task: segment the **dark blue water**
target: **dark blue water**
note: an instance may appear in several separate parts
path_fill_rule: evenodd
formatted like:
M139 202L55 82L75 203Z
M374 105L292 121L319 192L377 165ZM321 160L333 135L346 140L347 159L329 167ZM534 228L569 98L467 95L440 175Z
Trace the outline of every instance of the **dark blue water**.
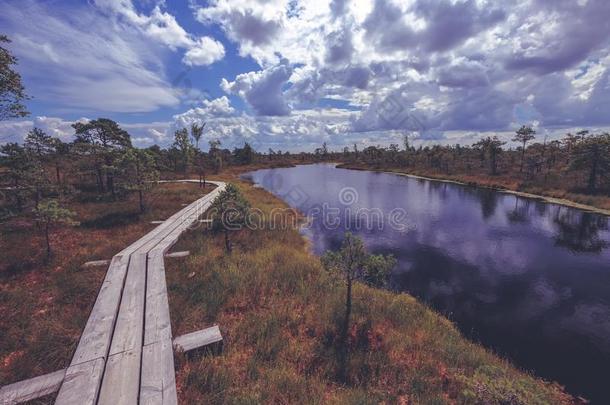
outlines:
M558 381L572 393L591 399L597 404L610 404L610 236L608 217L489 190L389 174L337 169L332 165L321 164L257 171L246 176L311 217L311 222L304 231L318 254L338 247L346 229L361 236L369 250L376 253L392 253L399 261L391 277L391 288L409 292L455 321L464 334L512 360L517 365L547 379Z

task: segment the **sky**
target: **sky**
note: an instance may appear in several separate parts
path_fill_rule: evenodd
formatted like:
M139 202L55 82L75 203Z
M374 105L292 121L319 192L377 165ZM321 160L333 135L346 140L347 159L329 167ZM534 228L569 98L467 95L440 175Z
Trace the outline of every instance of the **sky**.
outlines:
M35 126L67 141L73 138L72 122L103 117L115 120L130 133L136 146L170 145L176 129L206 122L204 140L219 139L228 149L249 142L258 150L311 151L325 142L332 148L400 143L406 134L413 144L469 144L494 133L507 140L520 125L533 125L540 141L584 128L607 132L610 122L610 1L606 0L228 0L191 1L133 0L1 0L0 31L13 41L7 46L19 60L17 68L32 99L26 103L31 115L25 119L0 122L0 142L19 141Z

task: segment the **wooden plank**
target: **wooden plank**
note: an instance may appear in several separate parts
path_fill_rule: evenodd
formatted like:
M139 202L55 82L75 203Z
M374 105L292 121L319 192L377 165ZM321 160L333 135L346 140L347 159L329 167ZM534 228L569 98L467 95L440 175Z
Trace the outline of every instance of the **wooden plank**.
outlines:
M134 380L146 377L151 388L143 391L155 393L152 397L158 398L160 392L163 403L176 404L176 393L169 312L163 260L163 256L178 239L181 234L206 210L224 187L224 183L215 183L218 187L212 192L180 210L150 232L124 249L113 258L68 370L58 396L57 404L92 404L97 401L99 392L103 389L103 402L134 401ZM151 252L150 256L157 265L149 277L146 273L146 252ZM140 370L140 360L144 361L143 353L147 353L147 370ZM161 369L157 369L156 360L163 363ZM142 350L142 341L148 345ZM150 282L150 288L143 287ZM155 377L162 380L152 381Z
M159 254L150 253L148 256L148 262L145 323L144 344L148 345L163 340L171 340L171 324L164 265L163 256Z
M179 252L174 252L166 254L165 257L168 258L177 258L186 257L190 255L190 251L177 251Z
M188 352L194 350L216 343L222 342L223 339L218 325L205 329L180 336L175 338L173 342L175 349L184 352Z
M185 214L196 208L197 200L195 202L186 207L179 211L174 214L160 225L155 228L143 237L133 243L126 248L121 251L118 255L127 256L139 249L150 240L156 237L160 236L162 237L169 227L172 230L174 225L175 227L175 222L181 218Z
M39 398L53 393L58 391L64 379L66 372L66 368L55 372L33 378L8 385L0 388L0 404L10 405L24 402Z
M120 306L109 354L112 355L129 350L139 349L142 344L142 340L144 317L146 272L146 254L139 253L135 253L131 255L128 268L128 272L123 290Z
M181 234L203 214L211 205L216 196L220 191L217 189L203 198L197 201L197 205L196 210L187 214L179 225L161 241L159 243L151 252L160 252L165 255L169 249L177 242Z
M170 339L165 339L151 344L144 346L142 356L142 373L141 378L140 401L141 405L177 405L177 394L176 390L174 362L172 343Z
M72 361L71 365L77 364L100 358L106 358L108 352L116 318L123 286L128 266L129 258L115 256L112 261L95 303L80 340Z
M215 198L215 194L211 193L194 202L185 208L179 211L168 219L161 225L148 234L154 237L150 239L156 239L159 241L163 239L167 234L173 230L187 218L190 218L195 215L199 216L200 207L202 203L206 203L211 199ZM143 242L138 248L144 245L147 242ZM156 232L153 236L155 230L160 230L160 232Z
M72 365L67 369L65 377L55 402L56 405L94 405L97 400L99 389L99 382L103 373L105 363L103 357L83 363Z
M66 373L66 378L60 389L56 403L61 405L66 404L91 404L95 403L102 379L105 361L110 347L112 335L114 329L124 281L127 271L129 258L116 255L113 259L107 273L72 360L71 364Z
M98 405L130 405L137 404L140 386L140 370L142 351L141 346L136 349L123 352L110 356L107 361L99 397Z
M83 268L88 268L92 267L105 266L110 264L111 260L99 260L95 261L91 261L87 262L82 265Z
M144 344L142 362L142 375L140 397L140 404L177 404L171 333L171 326L164 263L164 256L187 228L198 219L202 212L202 207L206 210L218 193L211 193L193 204L196 210L184 213L181 221L173 230L160 240L156 246L149 251L148 256L147 288Z

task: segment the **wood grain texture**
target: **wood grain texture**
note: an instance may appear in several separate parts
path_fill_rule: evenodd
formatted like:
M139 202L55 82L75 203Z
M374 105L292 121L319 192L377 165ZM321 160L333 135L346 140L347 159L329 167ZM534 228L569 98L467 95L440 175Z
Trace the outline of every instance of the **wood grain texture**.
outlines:
M78 345L74 356L71 365L74 365L100 358L106 358L110 345L122 292L123 285L127 271L129 257L115 256L112 261L105 278Z
M131 254L131 256L128 268L128 272L123 290L119 311L109 354L112 355L129 350L133 350L141 347L144 324L145 291L146 277L146 264L147 258L145 253L138 253Z
M126 351L110 356L107 361L103 381L100 392L98 404L119 405L128 405L137 404L140 387L140 368L141 364L142 348L138 347L138 349Z
M33 400L58 391L64 379L66 372L66 368L55 372L29 379L5 386L0 389L0 404L7 405L11 405Z
M104 370L105 362L103 358L97 359L71 366L67 369L65 377L55 403L57 405L94 405L97 401L99 390L99 384Z
M85 268L95 267L102 266L106 266L110 264L111 260L98 260L94 261L90 261L83 264L82 267Z
M198 349L212 344L221 342L223 339L219 328L216 324L215 326L205 329L187 334L177 337L173 340L174 347L179 351L186 352Z
M146 296L147 303L146 308L145 321L144 344L148 345L163 340L171 340L172 335L168 297L163 256L159 255L149 254L148 259L148 278Z
M151 344L144 346L143 350L140 398L140 404L145 405L177 405L177 395L175 381L174 361L172 343L171 339L164 339Z

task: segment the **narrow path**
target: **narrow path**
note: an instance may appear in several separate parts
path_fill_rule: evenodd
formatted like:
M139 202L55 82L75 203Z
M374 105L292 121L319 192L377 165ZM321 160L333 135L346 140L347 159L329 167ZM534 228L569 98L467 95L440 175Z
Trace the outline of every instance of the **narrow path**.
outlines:
M56 404L92 405L97 404L109 405L158 404L177 404L170 316L164 265L164 255L178 239L210 206L215 198L226 187L224 182L207 182L218 186L213 191L179 211L143 237L113 257L91 313L56 399ZM181 180L177 181L198 183L198 180Z

